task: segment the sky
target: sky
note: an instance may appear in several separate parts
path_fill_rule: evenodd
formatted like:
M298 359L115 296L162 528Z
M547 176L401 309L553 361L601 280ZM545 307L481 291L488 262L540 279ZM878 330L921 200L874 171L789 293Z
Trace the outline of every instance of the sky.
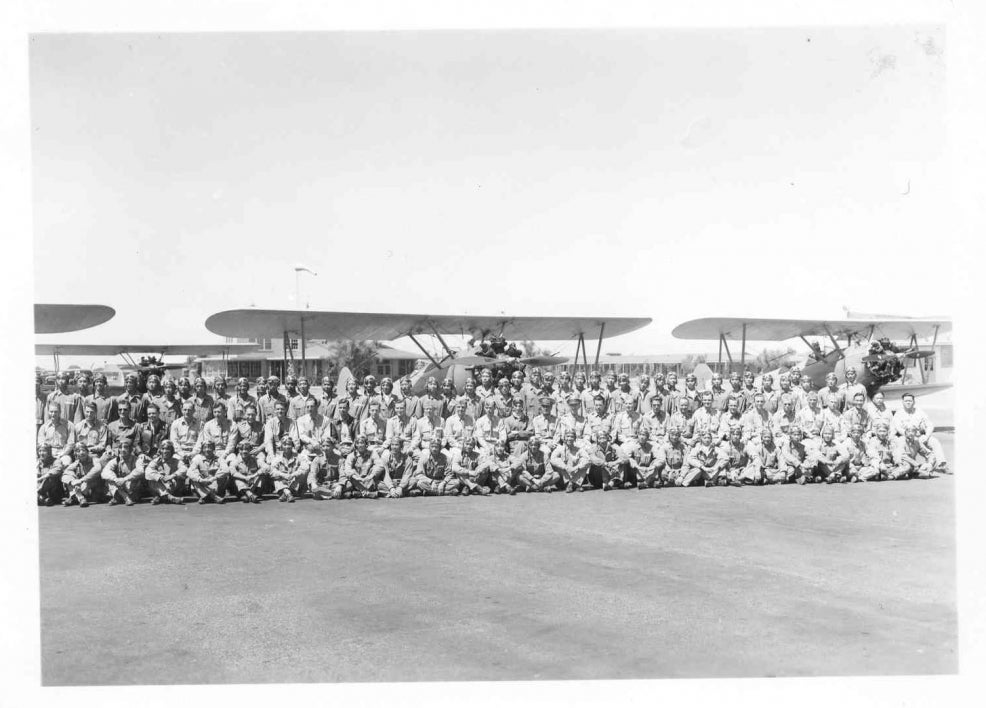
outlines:
M843 309L909 315L949 315L955 304L957 246L941 230L951 204L945 148L945 36L935 27L786 29L457 31L234 34L43 34L29 40L35 301L101 303L116 308L116 318L98 328L57 337L57 342L215 342L202 323L214 311L244 307L296 308L294 265L301 263L319 274L301 277L301 301L313 309L448 314L641 316L655 319L648 328L604 343L606 353L715 352L716 343L679 341L669 334L680 321L707 316L842 318ZM549 343L569 354L575 343Z

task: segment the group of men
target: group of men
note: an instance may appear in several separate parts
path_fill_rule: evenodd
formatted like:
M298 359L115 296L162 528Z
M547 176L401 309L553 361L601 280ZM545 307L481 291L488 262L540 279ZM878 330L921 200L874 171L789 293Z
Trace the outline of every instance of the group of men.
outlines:
M870 400L850 367L840 385L833 373L818 392L796 366L778 377L778 389L769 373L757 384L751 371L730 374L727 384L718 373L702 391L691 373L680 387L675 373L641 376L634 387L628 374L526 372L518 369L496 381L494 369L484 368L458 391L452 381L429 379L424 394L414 395L410 379L354 379L337 395L333 379L324 377L317 397L306 378L287 377L283 393L279 378L257 379L253 394L248 379L240 378L231 394L223 377L215 378L211 394L203 379L149 377L143 390L136 375L127 376L124 393L108 397L104 376L73 378L59 374L56 389L44 397L36 380L38 504L86 507L96 501L132 505L148 497L151 504L182 504L189 495L203 503L223 503L232 497L253 504L272 494L285 503L306 496L323 499L518 493L691 486L829 483L930 478L950 471L930 420L907 394L896 416L887 408L879 391Z

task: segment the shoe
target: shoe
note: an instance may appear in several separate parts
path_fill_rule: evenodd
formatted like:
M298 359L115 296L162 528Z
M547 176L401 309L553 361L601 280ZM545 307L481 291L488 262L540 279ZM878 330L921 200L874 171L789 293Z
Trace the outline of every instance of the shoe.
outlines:
M449 496L458 496L460 493L458 489L451 489L445 493Z
M206 497L200 497L197 502L199 505L203 505L207 503L207 501L208 501Z
M555 491L554 487L550 486L548 486L543 488L542 487L541 491L549 494Z
M69 499L63 499L61 503L62 506L67 507L71 506L73 500Z
M83 499L79 501L79 504L80 508L85 508L89 506L89 502L87 500Z
M125 501L125 505L128 506L134 506L135 504L135 502L131 499L126 499Z
M515 495L517 490L516 487L510 486L507 487L508 491L508 495Z
M251 502L252 503L256 504L260 504L261 500L258 495L250 494L249 498Z
M115 498L113 498L109 500L108 505L110 506L114 506L119 504L118 500Z
M171 496L169 499L170 503L178 505L184 505L185 501L183 497Z
M413 489L409 492L409 496L414 497L418 497L422 496L422 490L418 489ZM490 491L486 490L486 494L490 493L488 492Z
M531 493L535 490L531 487L529 486L524 489L525 493Z
M464 487L461 492L462 497L463 496L469 496L471 493L471 491L468 487Z
M502 493L501 488L501 487L497 486L499 487L494 488L493 493L498 495Z
M706 480L703 485L707 488L709 488L715 486L714 482L710 480Z
M53 506L57 504L56 500L49 498L49 499L45 500L44 505L47 507Z
M570 484L566 485L565 491L566 493L570 493L574 492L574 488L573 484L569 483Z
M215 502L220 505L225 504L226 501L224 497L220 497L216 496L217 497L214 497Z
M489 489L485 487L481 487L478 492L483 496L489 496L491 493Z
M245 504L251 503L250 502L250 497L249 493L245 493L241 498L240 496L240 501Z
M604 492L607 491L612 488L612 487L610 483L603 483L601 488Z
M585 487L581 485L579 485L576 489L577 492L581 493L585 491Z
M362 496L363 498L372 499L376 499L378 496L378 492L374 491L364 492ZM294 501L293 497L288 501Z
M634 484L630 482L625 482L623 485L623 489L632 489L634 486Z
M151 501L150 502L151 505L158 505L162 502L161 501L160 497L152 497Z

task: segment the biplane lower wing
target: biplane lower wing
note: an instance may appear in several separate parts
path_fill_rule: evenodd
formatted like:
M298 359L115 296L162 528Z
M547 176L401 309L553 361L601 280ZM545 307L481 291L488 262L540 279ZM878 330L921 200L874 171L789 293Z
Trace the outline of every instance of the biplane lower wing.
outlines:
M651 318L601 317L528 317L368 313L326 311L241 309L218 312L206 319L205 326L210 332L229 337L282 337L285 332L301 334L310 339L343 340L373 340L388 341L421 334L449 335L464 334L479 336L494 334L509 339L566 340L582 336L586 338L605 338L620 335L642 328L651 322Z
M48 334L72 332L90 328L105 323L115 316L115 310L109 306L89 304L34 304L35 334Z
M240 343L235 344L225 343L216 344L170 345L158 344L121 344L117 345L87 344L35 344L35 355L56 355L61 356L84 355L117 355L139 353L179 356L184 355L197 356L241 354L257 350L258 344Z
M741 339L759 341L781 341L798 337L816 336L837 338L856 337L871 339L884 337L894 340L934 337L951 330L951 321L947 319L912 319L908 318L877 320L818 320L750 318L701 318L682 323L673 329L672 336L683 339Z

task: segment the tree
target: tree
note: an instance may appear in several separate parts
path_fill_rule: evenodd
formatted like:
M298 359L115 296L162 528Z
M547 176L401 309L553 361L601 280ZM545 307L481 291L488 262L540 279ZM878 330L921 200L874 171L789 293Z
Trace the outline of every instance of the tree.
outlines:
M697 365L701 363L706 363L707 357L702 354L687 354L681 362L681 370L686 373L692 372Z
M546 356L552 356L556 353L549 349L539 346L533 340L525 340L520 344L525 357Z
M336 374L347 366L355 378L359 379L371 373L380 348L379 342L373 341L346 341L333 343L329 349L329 360Z
M780 348L768 349L764 349L751 363L752 368L754 368L760 373L778 368L785 368L791 366L796 358L797 351L790 346L785 349Z

